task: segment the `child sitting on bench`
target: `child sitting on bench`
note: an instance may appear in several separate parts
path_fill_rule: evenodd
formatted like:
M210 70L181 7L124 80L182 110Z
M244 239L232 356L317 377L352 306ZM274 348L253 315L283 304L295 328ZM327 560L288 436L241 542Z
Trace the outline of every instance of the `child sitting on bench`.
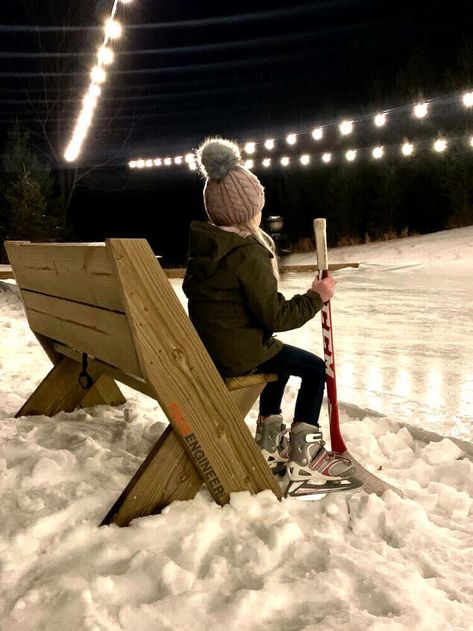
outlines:
M340 480L350 478L354 470L351 461L326 450L318 422L325 384L325 365L323 360L308 351L285 344L273 337L274 332L291 330L300 327L313 317L334 294L335 280L329 277L322 280L315 278L306 293L287 299L278 291L278 270L273 241L260 227L265 198L264 189L257 177L242 165L239 146L227 140L215 138L206 140L197 151L197 161L205 179L204 202L209 222L194 221L191 225L189 258L183 288L188 299L189 315L197 331L223 377L239 376L254 372L277 373L278 380L267 384L260 397L256 439L270 467L277 469L287 465L289 480L288 495L293 481L298 494L340 489ZM301 377L289 442L281 411L281 404L286 383L291 375Z

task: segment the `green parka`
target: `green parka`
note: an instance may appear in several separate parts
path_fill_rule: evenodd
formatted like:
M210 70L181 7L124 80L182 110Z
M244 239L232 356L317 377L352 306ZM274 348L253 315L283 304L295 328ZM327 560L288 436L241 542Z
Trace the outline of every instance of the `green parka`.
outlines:
M236 233L225 231L209 223L195 221L191 223L189 256L183 289L188 299L189 316L213 360L223 376L239 376L253 372L260 364L273 357L281 350L282 342L272 336L273 332L290 330L300 327L314 316L323 306L319 294L311 290L287 300L278 291L271 264L272 254L252 236L244 238Z

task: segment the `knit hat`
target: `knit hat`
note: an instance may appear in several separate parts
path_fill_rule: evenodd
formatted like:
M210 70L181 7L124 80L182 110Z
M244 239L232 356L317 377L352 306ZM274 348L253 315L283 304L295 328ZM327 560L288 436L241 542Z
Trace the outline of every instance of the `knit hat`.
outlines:
M236 144L228 140L217 138L209 138L197 149L197 159L200 170L206 179L203 195L206 212L212 222L220 226L244 225L261 211L265 203L264 189L257 177L247 169L240 164L241 160L240 150Z

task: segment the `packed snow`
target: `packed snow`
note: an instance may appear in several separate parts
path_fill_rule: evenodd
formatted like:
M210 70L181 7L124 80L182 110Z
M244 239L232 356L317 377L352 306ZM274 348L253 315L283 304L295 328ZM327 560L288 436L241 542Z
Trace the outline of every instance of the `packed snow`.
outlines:
M419 237L331 250L331 262L358 261L361 267L337 271L337 291L332 307L342 431L350 449L367 468L404 491L403 499L389 490L382 498L362 492L328 495L318 501L278 500L270 493L234 494L230 504L219 508L204 488L193 501L172 503L162 514L135 520L128 528L96 527L166 426L166 417L154 401L123 386L128 403L115 409L104 406L46 417L13 418L17 410L50 368L49 361L28 327L19 298L14 291L0 291L1 370L0 393L0 629L11 631L142 631L233 630L258 631L369 630L378 631L473 630L473 465L471 453L473 405L473 226ZM316 318L301 329L279 335L284 341L321 353L320 319ZM288 273L280 283L287 297L310 286L310 273ZM298 381L291 379L285 400L285 419L290 422ZM291 263L312 263L314 254L292 256ZM422 430L439 433L434 443L426 440ZM254 408L246 419L253 432L256 416ZM184 303L179 281L172 281ZM326 411L321 421L328 436Z

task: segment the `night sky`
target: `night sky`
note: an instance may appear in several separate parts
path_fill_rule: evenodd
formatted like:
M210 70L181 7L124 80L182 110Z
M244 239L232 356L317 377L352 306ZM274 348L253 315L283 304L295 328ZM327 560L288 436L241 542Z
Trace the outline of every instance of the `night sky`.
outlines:
M106 164L81 181L72 204L73 238L95 240L110 236L147 236L159 252L184 252L188 222L202 214L201 183L192 173L130 171L126 165L131 158L182 154L214 133L242 141L284 137L289 131L310 130L314 125L362 115L473 87L472 13L471 0L318 0L311 2L235 2L134 0L127 5L119 4L118 16L124 26L124 35L114 46L116 54L80 164L83 170ZM21 0L3 3L0 30L0 137L17 118L31 128L33 144L54 168L66 166L61 158L78 114L80 101L89 83L89 72L103 37L101 24L110 14L112 0ZM156 233L156 210L166 211L167 232L182 237L179 246ZM267 213L285 214L280 201L268 185ZM401 140L403 129L391 126L392 142ZM42 132L41 123L47 127L47 140Z
M87 163L113 158L117 163L137 154L176 152L196 145L205 135L217 133L243 140L267 134L276 135L323 120L364 112L368 106L397 106L396 84L400 74L418 50L428 59L429 69L419 91L435 97L435 75L455 64L460 42L470 34L471 3L460 1L320 0L298 4L286 2L215 2L135 0L126 6L120 4L119 15L125 26L124 36L114 45L118 55L105 89L85 159ZM0 79L1 91L0 120L3 126L16 117L34 125L45 113L43 70L58 72L48 99L61 98L50 116L59 122L53 145L59 147L64 144L77 113L78 101L88 82L87 74L102 36L96 27L110 10L112 1L34 0L2 4L3 25L78 26L92 28L83 30L25 32L10 26L1 27ZM69 56L54 58L39 55L40 51L48 53L66 52ZM9 76L16 73L31 73L31 76ZM17 53L32 55L28 57L13 56ZM377 104L372 99L375 85Z

